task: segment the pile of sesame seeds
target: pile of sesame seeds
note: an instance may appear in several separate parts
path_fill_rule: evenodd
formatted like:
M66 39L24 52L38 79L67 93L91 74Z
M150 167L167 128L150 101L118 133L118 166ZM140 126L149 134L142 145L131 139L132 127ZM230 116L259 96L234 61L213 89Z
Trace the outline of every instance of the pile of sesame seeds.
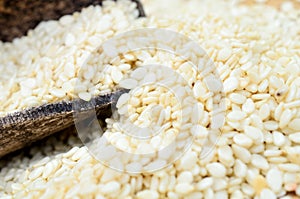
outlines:
M200 8L201 12L190 14L185 12L179 17L174 19L166 18L157 18L149 13L149 19L143 19L135 20L131 28L140 27L148 27L167 28L182 33L196 41L203 47L214 62L222 80L226 97L226 119L221 136L212 152L204 158L199 157L199 148L196 142L177 162L162 170L149 174L131 174L117 172L98 163L88 152L86 147L76 146L74 142L70 141L74 148L62 150L63 144L55 140L42 147L32 149L32 157L26 157L18 156L7 163L0 173L0 196L10 198L155 198L293 198L287 194L292 192L299 197L300 193L300 132L300 82L299 75L300 71L299 20L299 11L291 9L288 13L284 10L279 11L265 6L257 6L253 8L223 5L213 5L207 1L205 8ZM105 9L91 7L84 11L90 14L102 13ZM124 59L135 59L141 62L146 62L150 57L133 55ZM18 40L32 45L27 36ZM54 22L49 22L39 26L46 28ZM1 48L5 49L7 44L1 44ZM154 53L153 58L158 57L159 53ZM49 43L49 48L54 48ZM27 61L32 59L23 58Z
M28 36L16 39L11 43L4 43L0 42L0 67L1 71L0 78L0 87L1 91L0 102L0 115L3 116L10 112L18 111L26 108L63 100L70 100L84 94L77 93L74 90L78 72L89 55L93 51L104 41L117 33L127 30L132 22L138 17L138 11L136 8L136 4L126 0L117 2L109 1L105 1L102 8L99 6L86 8L79 12L61 17L58 21L41 22L35 29L28 32ZM102 87L97 89L104 90Z

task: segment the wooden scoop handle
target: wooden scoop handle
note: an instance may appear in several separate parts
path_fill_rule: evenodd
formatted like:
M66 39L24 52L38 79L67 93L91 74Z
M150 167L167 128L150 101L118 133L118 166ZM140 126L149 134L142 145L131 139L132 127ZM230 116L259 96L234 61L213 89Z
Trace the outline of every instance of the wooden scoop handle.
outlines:
M122 89L108 94L95 97L89 102L78 99L68 102L60 102L42 105L42 106L30 108L22 111L13 113L1 118L0 119L0 157L23 147L33 142L41 139L54 133L64 129L74 124L74 110L73 105L75 104L80 105L80 113L81 119L85 119L89 117L89 112L94 109L98 115L103 119L107 118L111 116L111 105L116 103L120 95L129 91L125 89ZM86 115L83 113L86 112Z

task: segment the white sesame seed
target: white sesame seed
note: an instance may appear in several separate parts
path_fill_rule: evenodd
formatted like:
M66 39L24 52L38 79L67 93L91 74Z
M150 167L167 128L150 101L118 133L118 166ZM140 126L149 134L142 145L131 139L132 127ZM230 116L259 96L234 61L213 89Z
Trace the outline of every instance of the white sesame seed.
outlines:
M228 193L224 190L222 191L220 191L216 192L214 197L218 199L227 198L228 198Z
M189 183L179 183L181 184L177 184L175 187L175 191L180 194L187 194L193 191L194 190L194 186L193 186Z
M249 137L256 143L262 143L263 141L263 134L261 130L255 127L251 126L245 126L244 128L245 134Z
M195 97L198 98L205 94L206 93L207 93L206 89L202 82L198 81L197 81L194 86L193 88L193 92Z
M245 103L247 98L244 96L240 94L236 93L232 93L229 95L229 99L233 102L237 104L243 104Z
M59 19L60 24L63 25L67 25L72 23L74 19L71 15L66 15L62 17Z
M300 100L298 100L284 104L284 107L288 109L298 107L300 107Z
M218 149L218 153L219 159L221 163L227 166L232 166L234 164L234 160L232 151L230 147L228 146L223 146Z
M37 168L36 168L32 171L30 173L28 177L30 180L33 180L37 178L41 175L42 175L42 173L44 169L44 167L39 167Z
M238 121L242 120L246 117L246 113L245 113L241 111L232 111L228 113L227 118L232 121Z
M273 131L278 129L279 126L277 122L275 121L270 121L272 120L264 122L264 128L269 131Z
M210 75L206 77L205 76L204 80L208 89L210 90L208 91L215 92L221 92L222 88L222 82L215 77L211 75Z
M56 97L61 98L65 96L67 94L65 92L60 89L51 89L50 91L51 95L55 96Z
M220 177L224 177L226 174L226 169L222 164L218 163L211 163L206 166L206 167L208 171L212 176L222 178Z
M142 83L149 83L156 82L156 75L154 73L150 72L151 73L147 73L144 77L143 76Z
M292 114L290 109L285 109L282 113L280 117L279 123L279 127L282 128L283 128L287 125L288 125L292 117Z
M137 198L142 199L154 199L159 198L159 193L158 195L157 191L151 190L144 190L137 193Z
M270 108L268 104L264 104L260 107L259 112L259 117L263 120L269 117L270 113Z
M254 189L248 184L243 183L241 189L242 187L242 190L245 194L249 196L253 196L254 194Z
M140 67L136 69L131 73L131 76L133 79L140 80L146 75L147 71L145 68L141 67Z
M198 161L197 154L194 152L189 152L191 153L187 153L181 158L180 163L182 164L180 164L182 168L186 170L191 169L196 165L197 159Z
M275 109L274 113L274 117L276 120L280 120L281 115L283 111L284 104L282 103L280 103Z
M210 187L212 186L213 182L213 178L211 177L207 177L203 178L200 182L198 182L196 186L197 190L205 190Z
M299 131L300 131L300 119L298 118L294 119L288 124L289 129L290 128L294 130Z
M205 193L204 198L214 198L214 193L212 189L208 189L203 193Z
M272 133L273 137L273 141L275 145L280 147L281 146L286 142L286 138L285 137L281 132L275 131Z
M300 143L300 132L299 132L289 135L289 139L294 142L296 143Z
M185 197L188 199L196 199L203 198L203 194L200 192L194 192L189 194Z
M251 159L251 163L256 167L260 169L265 170L269 168L269 165L267 161L263 156L255 154L253 154Z
M215 178L214 181L213 187L212 187L214 191L218 191L226 189L226 188L228 185L227 180L219 178Z
M236 156L245 163L249 163L251 159L251 155L249 151L246 149L237 145L233 144L232 147L233 151L235 155Z
M234 172L236 176L241 177L241 178L246 176L247 172L247 165L241 161L242 160L237 159L234 166Z
M78 160L82 157L87 154L87 149L84 147L79 148L72 156L71 159L74 161Z
M268 185L272 190L273 191L276 193L277 193L281 190L283 181L282 183L283 176L281 171L275 168L270 169L267 173L266 178Z
M82 92L78 94L79 98L85 101L90 101L92 97L92 95L90 93L86 92Z
M119 68L114 67L113 69L112 67L111 76L113 81L118 84L122 79L123 77L123 73L119 70L117 69Z
M237 134L233 137L233 141L240 146L247 148L249 148L253 143L253 141L247 136L243 134Z
M113 58L117 56L118 55L118 51L114 45L113 43L107 42L108 43L104 43L103 46L103 50L105 54L109 57Z
M178 177L177 178L178 182L181 183L192 183L193 181L193 177L192 173L188 171L183 171L185 172L180 173Z
M175 193L171 191L167 193L168 198L173 199L178 199L178 197L179 199L178 194Z
M300 166L296 164L290 163L286 163L282 164L279 164L278 167L282 170L289 172L299 172L300 170Z
M33 165L34 168L38 167L43 166L50 161L50 158L48 157L46 157L40 160L40 161Z
M119 85L124 88L128 89L132 89L136 87L138 83L136 80L132 79L124 79L120 81Z
M65 38L65 44L66 46L70 46L74 45L75 41L75 38L73 34L71 33L67 33L66 37Z
M262 199L265 198L276 199L277 198L274 192L273 192L269 189L263 189L260 194L260 198Z
M50 163L46 164L43 172L42 177L45 178L49 177L49 176L53 171L54 173L54 168L55 170L54 165L51 161Z
M127 103L130 98L130 95L128 93L124 93L126 94L123 94L120 96L116 105L117 108L121 108L123 105Z
M106 194L109 194L117 192L120 190L120 184L116 181L111 181L113 182L109 182L102 187L101 191Z
M231 56L232 50L229 48L225 48L221 49L218 53L218 57L216 58L220 61L225 61Z
M231 198L234 199L238 199L243 197L243 193L239 190L235 190L231 195Z
M246 101L242 106L242 111L246 112L247 113L251 113L255 110L255 106L252 100L253 99L247 99Z
M265 151L264 152L264 156L267 157L273 157L280 156L282 152L283 151L277 150L267 150Z
M225 80L223 84L225 94L226 93L231 92L238 88L239 82L237 78L235 77L229 77L229 78Z

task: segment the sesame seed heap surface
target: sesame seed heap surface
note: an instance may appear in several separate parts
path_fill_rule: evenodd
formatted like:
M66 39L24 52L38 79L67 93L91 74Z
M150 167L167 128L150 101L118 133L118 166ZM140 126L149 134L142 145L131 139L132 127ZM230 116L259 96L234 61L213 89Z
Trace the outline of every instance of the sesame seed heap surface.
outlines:
M199 112L193 114L186 127L189 131L196 131L192 146L178 160L157 172L137 174L116 171L101 164L93 157L75 135L50 137L45 143L31 148L27 154L23 153L11 158L0 160L0 198L144 198L186 198L190 199L211 198L255 198L259 199L292 198L291 193L300 198L300 41L300 12L287 3L278 10L262 4L251 7L217 1L166 1L167 8L157 0L151 1L143 0L148 17L138 19L135 4L128 1L107 2L101 7L89 7L77 13L63 17L57 21L43 22L26 36L9 43L0 43L0 88L2 92L0 98L0 110L2 114L41 104L78 97L88 101L92 95L112 91L116 85L131 88L144 77L159 79L159 74L136 66L142 65L161 64L168 65L186 77L198 102ZM197 77L191 73L184 60L156 50L129 53L109 65L103 72L101 66L81 67L91 52L105 40L125 31L145 27L164 28L183 34L199 44L207 53L214 64L222 82L225 95L225 121L218 139L208 156L200 157L203 141L210 133L206 130L211 110L210 102L203 93L208 92ZM150 103L156 108L153 114L156 123L167 125L162 137L140 145L133 140L126 139L116 125L118 122L114 116L106 120L107 128L104 135L118 148L131 152L156 149L167 144L170 137L177 135L176 124L178 118L176 114L176 100L172 93L168 93L164 87L149 87L133 91L134 97L128 97L131 93L122 95L117 104L121 115L124 102L130 103L131 120L140 125L148 125L150 119L142 113ZM171 107L166 115L162 118L160 109ZM83 86L74 89L77 79L83 80ZM199 124L195 125L195 116Z

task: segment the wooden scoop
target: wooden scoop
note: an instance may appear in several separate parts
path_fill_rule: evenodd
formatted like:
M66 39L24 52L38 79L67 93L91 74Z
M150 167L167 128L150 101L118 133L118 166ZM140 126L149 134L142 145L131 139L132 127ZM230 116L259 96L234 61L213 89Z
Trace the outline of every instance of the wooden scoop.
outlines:
M14 151L24 147L29 144L66 128L74 124L73 115L74 111L72 107L73 103L77 103L83 104L83 109L90 109L84 101L79 99L74 100L69 102L65 101L46 104L21 111L12 113L0 118L0 157ZM34 28L39 22L52 19L57 19L64 15L72 13L90 5L101 5L103 0L62 0L42 1L20 0L13 1L9 0L0 0L0 39L3 41L10 41L14 38L25 35L28 30ZM119 89L114 92L95 97L91 100L96 104L94 108L98 116L103 119L111 116L111 111L110 106L115 103L121 94L129 90ZM137 8L139 12L139 17L144 17L145 15L142 5L138 0L131 0L137 3Z

